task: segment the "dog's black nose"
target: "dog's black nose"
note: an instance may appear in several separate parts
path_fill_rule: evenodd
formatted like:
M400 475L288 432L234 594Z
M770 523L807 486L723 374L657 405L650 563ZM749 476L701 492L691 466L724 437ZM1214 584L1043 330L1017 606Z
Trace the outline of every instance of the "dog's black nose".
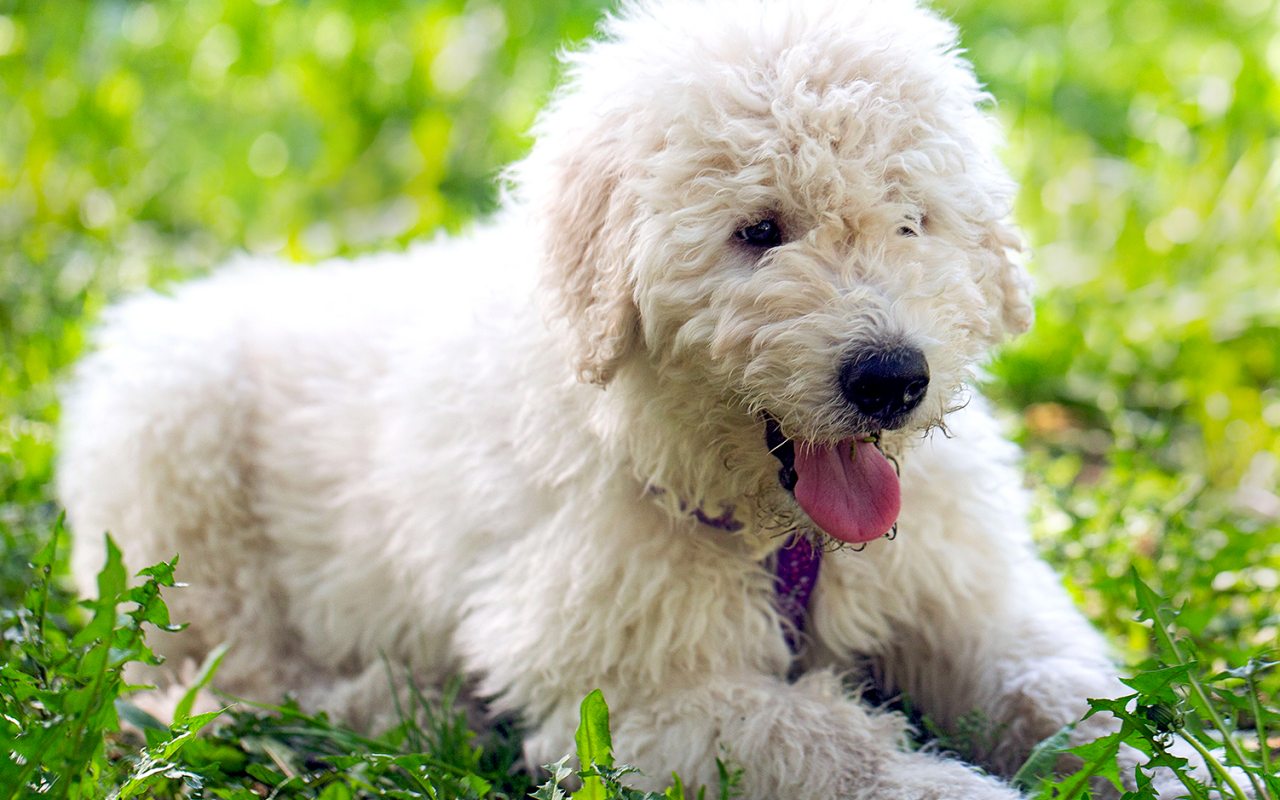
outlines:
M922 351L911 346L898 346L893 348L862 351L845 363L839 377L840 387L845 398L862 414L887 429L894 429L905 423L907 415L918 406L927 391L930 375L927 361Z

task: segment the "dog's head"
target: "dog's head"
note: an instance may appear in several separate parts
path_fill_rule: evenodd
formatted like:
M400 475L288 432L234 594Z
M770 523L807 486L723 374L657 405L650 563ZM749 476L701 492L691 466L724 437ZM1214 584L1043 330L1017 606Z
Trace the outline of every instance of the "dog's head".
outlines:
M1015 260L1021 239L1006 222L1015 188L992 153L1000 136L982 107L989 101L958 51L953 26L908 0L670 1L632 7L605 26L605 38L568 58L568 80L539 123L535 148L517 176L541 227L547 284L575 342L580 377L603 385L627 360L642 359L683 391L721 398L767 429L803 508L829 533L852 542L878 535L897 514L897 480L872 440L889 442L940 423L986 350L1032 321L1025 274Z

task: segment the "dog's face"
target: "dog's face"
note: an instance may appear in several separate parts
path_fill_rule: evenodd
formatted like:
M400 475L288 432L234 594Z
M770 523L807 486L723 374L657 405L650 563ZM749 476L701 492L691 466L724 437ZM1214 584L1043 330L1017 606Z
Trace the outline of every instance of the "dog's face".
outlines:
M615 38L581 55L573 85L547 115L531 163L542 163L552 192L541 201L547 222L549 274L579 340L583 376L602 383L628 358L648 359L667 378L741 408L766 431L782 462L782 482L821 527L841 539L858 542L882 534L897 516L897 482L872 439L888 442L940 423L990 345L1026 328L1031 316L1023 271L1010 259L1019 239L1004 223L1013 189L991 152L996 137L979 105L985 100L967 64L956 55L951 26L909 3L815 2L783 23L772 5L725 5L697 4L667 37L676 56L637 62L626 46L630 29L674 16L637 14L614 25ZM842 495L863 493L861 510L849 511ZM561 138L573 140L569 149L554 149Z

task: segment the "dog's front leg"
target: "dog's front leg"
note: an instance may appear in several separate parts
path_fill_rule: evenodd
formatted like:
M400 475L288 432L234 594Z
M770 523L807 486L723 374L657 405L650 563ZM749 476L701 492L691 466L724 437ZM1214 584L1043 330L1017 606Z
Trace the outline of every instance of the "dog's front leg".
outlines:
M1004 588L986 595L975 592L946 604L935 600L925 626L902 630L883 660L891 690L902 693L925 719L951 736L955 747L995 774L1010 776L1023 764L1034 746L1069 723L1078 721L1088 711L1088 698L1114 697L1123 691L1104 641L1075 608L1048 567L1028 554L1020 563L1007 565L998 573ZM1109 732L1101 715L1079 724L1074 737L1079 744Z
M1085 744L1119 729L1119 721L1105 712L1083 720L1090 698L1112 698L1133 693L1119 681L1107 644L1075 608L1048 567L1028 554L999 571L1001 591L986 595L976 591L945 604L938 597L928 598L929 615L919 614L920 626L901 625L896 639L881 656L879 675L888 690L902 695L932 729L940 729L946 736L945 745L996 774L1010 778L1025 762L1034 746L1069 724L1076 723L1067 746ZM1129 789L1134 787L1134 769L1148 760L1141 752L1123 745L1118 756L1121 776ZM1180 782L1168 769L1157 769L1152 777L1161 798L1176 798L1185 793ZM1203 781L1211 777L1193 749L1174 745L1176 754L1187 759ZM1120 796L1103 778L1093 781L1094 796L1106 800ZM1074 771L1081 763L1073 756L1063 756L1056 765L1060 772Z
M1101 642L1083 619L1073 613L1060 616L1047 609L1043 617L1031 615L1011 622L1017 641L1003 640L1012 651L993 657L1006 666L988 672L987 694L975 705L982 716L989 719L984 753L979 745L978 760L1001 775L1012 775L1025 760L1034 744L1070 723L1076 723L1067 746L1080 745L1118 731L1120 722L1105 712L1082 720L1090 698L1112 698L1133 693L1119 681ZM1117 756L1120 777L1126 789L1135 789L1135 768L1149 761L1147 756L1133 748L1122 744ZM1169 769L1161 767L1149 773L1161 800L1184 797L1186 792L1180 780ZM1201 757L1190 746L1175 741L1171 751L1188 761L1197 778L1208 783L1211 777ZM1091 780L1094 798L1114 800L1122 793L1102 777ZM1082 764L1073 754L1060 757L1057 767L1060 772L1076 771Z
M715 675L713 681L697 682L681 690L637 691L637 687L605 689L610 706L616 760L638 766L644 774L637 782L659 790L676 771L687 785L695 782L715 789L717 778L716 760L743 771L739 796L747 800L1013 800L1022 796L994 778L980 774L956 760L905 749L905 723L899 715L875 711L848 696L836 674L822 670L790 684L774 677ZM543 764L563 752L576 723L576 705L565 703L525 742L529 758Z
M1069 745L1084 744L1119 729L1118 721L1103 713L1082 721L1090 698L1114 698L1132 691L1120 683L1106 643L1073 606L1049 567L1028 554L1001 569L1003 591L986 595L976 592L956 600L947 608L935 600L928 626L903 631L883 661L890 688L903 694L931 725L948 734L948 745L995 773L1009 778L1023 765L1034 746L1070 723L1076 723ZM1121 773L1132 787L1133 767L1146 759L1136 750L1121 748ZM1113 788L1099 780L1095 785L1096 797L1117 797ZM1157 774L1157 784L1170 789L1178 797L1172 775ZM1070 755L1059 760L1059 770L1074 770L1080 763Z

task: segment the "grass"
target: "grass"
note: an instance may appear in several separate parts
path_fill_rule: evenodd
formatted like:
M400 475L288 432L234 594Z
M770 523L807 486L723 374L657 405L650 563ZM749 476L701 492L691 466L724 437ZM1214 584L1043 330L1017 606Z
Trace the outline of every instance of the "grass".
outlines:
M71 626L59 612L70 610L51 600L51 572L63 534L59 528L36 559L38 578L18 610L6 613L0 624L4 637L4 665L0 670L0 746L8 757L0 760L0 797L183 797L258 798L264 796L347 798L358 796L480 798L520 798L533 789L529 776L514 768L518 750L515 737L495 738L488 748L466 725L466 714L454 709L455 686L431 704L415 691L401 725L375 739L335 725L323 716L305 713L292 702L270 708L231 700L223 710L190 714L199 679L178 705L173 725L164 725L129 703L125 669L130 663L155 664L157 660L145 643L145 627L172 629L160 589L174 587L172 562L144 569L132 588L118 550L109 543L107 561L98 580L98 599L87 603L88 622ZM202 678L211 677L219 655L213 654ZM216 718L219 724L205 735L196 736ZM122 734L122 719L131 726Z
M512 769L517 736L468 733L456 708L439 708L377 738L366 738L285 704L267 713L237 704L197 738L198 717L161 727L129 706L123 663L147 659L144 624L164 620L159 594L120 592L123 564L104 574L112 600L83 605L66 586L65 550L51 493L57 382L84 347L88 326L105 305L128 291L189 278L238 248L303 260L397 247L440 229L455 230L494 205L491 177L528 145L522 134L555 78L554 48L588 34L602 4L594 0L548 3L390 0L376 7L351 0L50 3L0 0L0 257L0 581L4 657L0 672L0 795L97 796L522 796L555 791ZM940 0L993 93L1010 138L1006 159L1024 188L1016 214L1037 253L1031 267L1040 285L1037 326L992 363L986 387L1025 449L1039 544L1087 613L1119 646L1131 666L1132 698L1104 700L1097 713L1119 713L1126 728L1081 754L1087 771L1106 776L1120 740L1162 757L1164 742L1183 737L1261 781L1276 771L1280 623L1280 93L1280 10L1274 0L1167 3L1150 0ZM1029 789L1079 798L1082 779L1046 779L1044 754L1021 775ZM626 775L600 775L602 789L618 797ZM133 719L146 738L117 732L119 714ZM158 564L137 588L163 585L167 568ZM1225 796L1237 796L1229 780L1214 772Z
M131 585L118 548L108 539L107 560L98 578L97 599L84 603L85 622L73 626L62 613L72 610L55 599L52 574L65 534L60 525L35 560L36 578L19 608L0 616L4 661L0 674L0 784L0 797L213 797L226 798L301 797L325 800L359 797L558 800L571 796L562 786L574 775L583 779L572 800L705 800L707 787L689 796L677 775L663 793L643 792L627 785L634 768L614 762L606 701L598 690L583 700L576 754L584 768L576 774L563 760L546 768L550 777L540 786L518 766L519 733L502 725L482 736L468 729L466 714L453 706L460 685L447 686L442 699L429 700L413 686L397 727L377 737L354 732L288 702L272 707L232 699L221 709L193 715L194 696L212 679L223 653L215 650L177 707L172 725L165 725L130 703L127 665L160 663L144 641L147 628L174 630L160 590L175 589L174 561L145 568ZM1121 787L1115 756L1123 744L1147 753L1150 766L1172 767L1193 800L1217 796L1239 800L1280 797L1280 780L1266 744L1266 731L1280 727L1280 712L1265 707L1257 677L1279 664L1253 661L1237 669L1207 676L1175 626L1176 613L1135 575L1134 586L1143 619L1151 623L1158 655L1124 683L1134 690L1129 696L1093 699L1091 713L1110 713L1122 722L1118 732L1072 750L1084 763L1075 774L1059 777L1052 773L1071 727L1042 744L1013 779L1038 800L1086 798L1090 778L1102 777ZM1197 749L1211 770L1194 776L1169 748L1176 738ZM739 774L731 764L720 763L719 800L733 798ZM1142 776L1128 800L1155 800L1156 794ZM1240 719L1249 718L1250 735L1238 731Z

